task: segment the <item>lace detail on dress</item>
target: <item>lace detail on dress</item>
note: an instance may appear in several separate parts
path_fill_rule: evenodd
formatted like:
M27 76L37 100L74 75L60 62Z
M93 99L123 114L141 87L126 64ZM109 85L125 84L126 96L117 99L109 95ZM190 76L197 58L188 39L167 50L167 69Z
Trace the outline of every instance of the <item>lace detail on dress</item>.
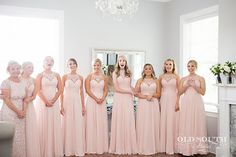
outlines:
M47 73L43 72L43 77L44 77L50 81L52 81L56 76L54 72L50 73Z
M149 86L153 84L154 82L155 84L155 80L153 79L144 79L142 82Z
M80 78L78 74L77 74L67 74L67 79L73 81L75 84Z
M103 81L103 77L99 75L100 76L92 75L91 78L91 80L95 80L98 84L99 83L102 81Z

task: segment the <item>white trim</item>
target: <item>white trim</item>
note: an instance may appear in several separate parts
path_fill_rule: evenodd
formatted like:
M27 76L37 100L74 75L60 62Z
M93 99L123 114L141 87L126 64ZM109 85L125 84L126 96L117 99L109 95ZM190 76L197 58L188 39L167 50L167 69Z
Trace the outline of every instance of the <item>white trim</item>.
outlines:
M217 112L211 112L205 111L206 116L209 117L218 118L219 117L219 113Z
M60 68L59 66L60 72L64 73L64 11L60 10L55 10L32 8L21 7L13 6L0 5L0 15L7 16L26 17L31 18L29 17L38 18L44 18L55 19L59 21L59 62Z
M216 149L219 144L215 142L211 141L208 141L208 145L209 147L208 151L211 153L216 154Z

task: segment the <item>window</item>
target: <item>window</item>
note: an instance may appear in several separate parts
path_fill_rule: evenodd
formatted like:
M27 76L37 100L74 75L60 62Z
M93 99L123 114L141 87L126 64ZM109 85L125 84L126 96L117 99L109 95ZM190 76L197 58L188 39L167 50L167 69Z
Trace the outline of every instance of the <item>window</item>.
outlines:
M43 70L43 59L49 55L53 57L55 61L54 70L59 72L60 66L59 68L60 63L62 48L62 29L63 15L57 11L55 12L44 10L33 9L16 7L12 7L0 6L0 44L1 42L0 51L0 73L1 71L0 82L1 82L8 77L6 70L7 65L10 60L17 60L20 64L25 61L30 61L34 63L34 77ZM0 104L0 110L1 108L1 102Z
M206 83L206 93L204 97L205 106L205 110L209 112L217 112L218 95L218 91L217 87L213 85L215 82L215 78L212 74L209 69L212 65L218 63L218 21L217 8L213 7L190 15L186 15L181 17L182 41L181 49L182 55L182 69L183 69L182 73L185 77L188 74L186 66L189 59L195 59L198 63L198 68L197 73L205 77Z

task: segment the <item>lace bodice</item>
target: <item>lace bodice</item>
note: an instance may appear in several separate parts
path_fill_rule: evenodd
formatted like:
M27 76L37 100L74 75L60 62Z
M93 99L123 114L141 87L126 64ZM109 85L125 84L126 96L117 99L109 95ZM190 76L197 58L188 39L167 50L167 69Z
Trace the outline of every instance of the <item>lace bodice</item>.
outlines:
M10 99L14 100L19 99L23 100L26 95L26 84L25 82L21 80L20 82L15 82L8 79L6 80L5 80L2 82L1 89L9 89L10 91Z
M157 86L155 81L153 80L149 81L143 80L140 87L141 89L141 93L145 95L151 95L157 92L156 91Z

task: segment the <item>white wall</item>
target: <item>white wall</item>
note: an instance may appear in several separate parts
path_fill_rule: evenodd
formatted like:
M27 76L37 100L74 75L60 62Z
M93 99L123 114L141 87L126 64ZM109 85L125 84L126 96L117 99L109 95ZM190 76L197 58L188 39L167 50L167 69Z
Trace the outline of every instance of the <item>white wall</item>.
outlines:
M167 58L173 58L176 62L179 69L180 61L180 16L186 14L188 14L195 11L210 7L216 5L218 5L218 0L175 0L168 2L168 3L166 7L166 21L165 23L166 27L165 33L166 31L165 39L165 43L166 43L165 47L166 55Z
M95 8L95 0L19 0L0 0L0 5L7 5L37 8L45 9L64 10L64 54L65 58L74 57L78 59L80 73L84 76L88 74L91 69L90 65L91 63L91 48L98 48L120 49L137 50L142 50L146 51L146 62L152 63L159 72L161 69L163 58L163 30L164 4L162 3L143 0L140 1L140 7L136 15L131 19L126 19L121 22L114 21L111 17L102 18L102 14L97 10Z
M219 0L219 61L222 63L229 60L230 61L236 61L236 17L236 1L234 0Z
M180 67L180 17L181 15L188 14L192 12L213 6L218 5L218 0L174 0L172 1L167 3L166 7L166 11L165 31L166 35L164 36L165 38L165 52L167 52L165 56L167 58L173 58L176 62L179 69ZM213 137L217 136L218 132L218 121L217 114L208 114L207 112L207 118L206 116L207 124L207 128L208 132L207 133L209 137ZM214 149L210 151L214 153Z

